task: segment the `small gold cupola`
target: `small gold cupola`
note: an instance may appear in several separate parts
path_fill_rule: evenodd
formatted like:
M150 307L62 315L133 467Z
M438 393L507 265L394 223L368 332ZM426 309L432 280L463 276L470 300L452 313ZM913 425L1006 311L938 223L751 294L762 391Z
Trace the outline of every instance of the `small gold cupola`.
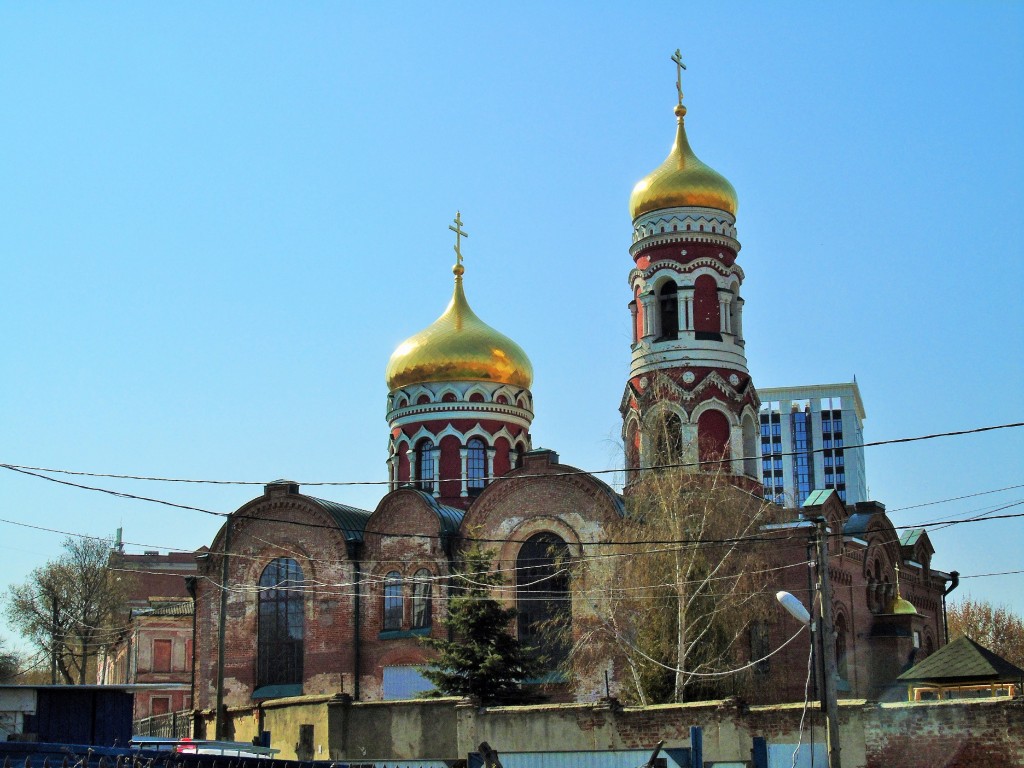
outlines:
M456 245L457 262L453 267L455 282L452 298L443 314L430 326L401 343L392 354L386 369L386 382L390 391L420 383L450 381L482 381L505 384L527 389L532 385L533 373L531 361L519 345L482 321L469 306L463 288L463 269L461 252Z
M735 189L727 179L697 158L689 144L685 130L684 119L687 111L682 102L682 92L679 71L685 68L677 52L673 60L677 65L677 87L679 102L674 111L677 116L677 131L675 141L667 158L661 165L636 184L630 197L630 212L633 220L650 211L679 207L705 207L724 211L734 216L737 212L738 200Z
M898 564L895 569L896 577L896 594L889 607L889 613L899 615L917 615L918 612L915 606L909 601L902 597L900 586L899 575L900 570Z

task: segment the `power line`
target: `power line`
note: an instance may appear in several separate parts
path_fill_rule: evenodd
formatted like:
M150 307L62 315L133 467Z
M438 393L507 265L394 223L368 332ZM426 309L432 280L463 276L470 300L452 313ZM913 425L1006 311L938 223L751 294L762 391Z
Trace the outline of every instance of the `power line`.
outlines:
M903 507L886 510L888 514L899 512L956 501L1017 489L1024 488L1024 484L1017 484L1001 488L977 492L975 493L920 503Z
M266 481L199 479L92 472L6 463L0 463L0 468L32 474L38 472L76 476L173 483L242 486L254 486L267 485ZM495 482L505 480L580 475L598 475L642 470L655 470L675 468L689 468L727 464L735 461L758 460L763 458L762 453L751 456L659 464L635 469L623 467L598 470L587 470L577 469L559 473L504 475L483 477L484 481ZM803 455L831 450L866 448L982 433L997 430L1024 427L1024 422L1012 422L1003 424L987 426L908 437L896 438L845 445L838 448L819 448L781 453L772 453L774 457ZM393 484L391 480L353 480L349 481L313 481L296 483L303 486L380 486ZM127 498L146 498L109 491L104 491L116 495L123 495ZM210 514L220 514L205 510L197 509ZM455 481L466 479L460 476Z

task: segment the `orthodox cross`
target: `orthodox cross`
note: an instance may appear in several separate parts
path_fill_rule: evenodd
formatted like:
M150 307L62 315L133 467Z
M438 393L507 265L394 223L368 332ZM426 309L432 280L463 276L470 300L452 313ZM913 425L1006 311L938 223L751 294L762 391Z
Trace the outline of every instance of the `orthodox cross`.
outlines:
M457 210L457 214L454 220L454 225L449 225L449 229L456 233L456 243L454 247L457 257L457 264L461 265L463 260L461 252L461 237L468 237L468 233L462 230L461 212Z
M677 49L671 59L676 64L677 74L677 79L676 83L679 105L682 105L683 95L681 84L681 72L686 69L686 67L682 60L680 49Z

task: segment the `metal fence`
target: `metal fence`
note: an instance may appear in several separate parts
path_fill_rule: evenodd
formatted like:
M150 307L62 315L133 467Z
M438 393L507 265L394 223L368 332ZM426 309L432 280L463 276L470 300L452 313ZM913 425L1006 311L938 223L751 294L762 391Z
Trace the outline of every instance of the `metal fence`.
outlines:
M178 711L144 718L133 721L133 736L153 736L170 739L180 739L192 736L191 729L192 722L190 709Z

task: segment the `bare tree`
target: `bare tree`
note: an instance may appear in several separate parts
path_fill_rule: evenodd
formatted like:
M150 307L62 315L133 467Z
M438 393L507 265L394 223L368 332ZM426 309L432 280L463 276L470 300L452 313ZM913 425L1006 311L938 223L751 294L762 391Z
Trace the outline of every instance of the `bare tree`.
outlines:
M90 665L101 645L109 641L116 630L115 624L125 608L127 582L109 567L111 542L102 538L68 538L63 541L63 553L58 559L34 570L25 583L12 587L7 601L6 616L28 641L49 658L51 682L85 683Z
M645 469L629 486L626 517L607 533L612 545L603 557L586 560L575 583L585 583L592 613L578 630L570 661L575 672L593 668L598 659L611 657L617 668L626 672L625 698L643 704L687 700L740 692L752 675L715 677L747 662L771 609L771 580L766 577L769 559L760 529L774 520L780 508L735 485L736 478L713 463L700 473L677 468ZM660 464L673 464L684 446L672 436L659 442L667 448L657 457Z
M989 602L966 597L949 605L947 609L947 620L951 638L965 635L1019 667L1024 668L1024 620L1005 606L993 604Z

